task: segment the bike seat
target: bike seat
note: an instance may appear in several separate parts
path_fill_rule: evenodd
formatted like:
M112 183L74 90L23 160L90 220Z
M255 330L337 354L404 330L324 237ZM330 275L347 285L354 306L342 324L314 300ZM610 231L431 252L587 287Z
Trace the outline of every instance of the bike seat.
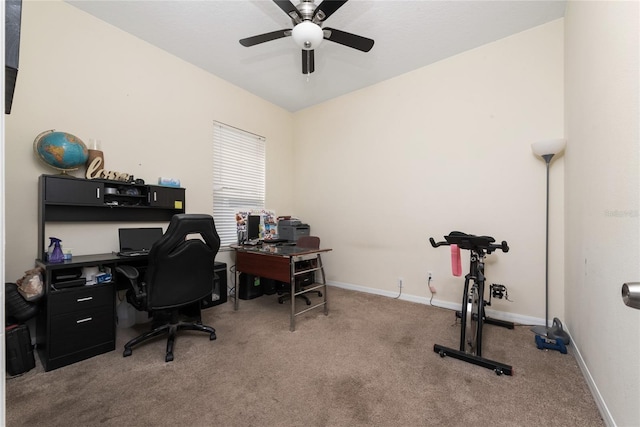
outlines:
M462 249L470 250L475 249L488 249L493 242L495 242L495 238L488 236L478 236L457 231L453 231L447 236L445 236L445 240L450 244L455 244Z

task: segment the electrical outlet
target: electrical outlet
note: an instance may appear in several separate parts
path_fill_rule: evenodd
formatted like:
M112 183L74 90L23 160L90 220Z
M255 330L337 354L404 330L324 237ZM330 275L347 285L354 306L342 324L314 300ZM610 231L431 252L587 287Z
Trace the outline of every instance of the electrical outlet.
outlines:
M433 276L431 271L429 271L428 274L428 285L430 290L432 294L434 294L436 293L436 289L434 284L432 282Z
M398 287L401 289L403 286L403 278L399 277L401 278L398 278Z

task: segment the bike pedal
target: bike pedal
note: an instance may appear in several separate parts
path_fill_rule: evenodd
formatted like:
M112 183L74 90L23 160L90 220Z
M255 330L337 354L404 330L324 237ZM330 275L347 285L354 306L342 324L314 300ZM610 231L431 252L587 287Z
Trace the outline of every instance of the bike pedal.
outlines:
M492 297L500 299L504 298L505 295L507 295L507 289L505 285L499 284L492 284L490 287Z

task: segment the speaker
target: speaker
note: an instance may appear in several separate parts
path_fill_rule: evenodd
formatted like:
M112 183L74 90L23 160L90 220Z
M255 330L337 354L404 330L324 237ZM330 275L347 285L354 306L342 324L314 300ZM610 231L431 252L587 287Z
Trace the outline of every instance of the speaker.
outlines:
M10 114L17 79L19 56L21 21L22 0L6 0L5 3L5 114Z
M204 309L227 302L227 267L226 263L214 261L214 268L215 277L214 282L214 289L213 293L204 298L201 302L201 308Z

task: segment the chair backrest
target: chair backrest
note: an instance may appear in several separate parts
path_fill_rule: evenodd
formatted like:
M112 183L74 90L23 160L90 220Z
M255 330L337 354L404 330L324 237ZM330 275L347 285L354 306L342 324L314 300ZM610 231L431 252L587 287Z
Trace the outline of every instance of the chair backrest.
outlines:
M214 287L214 265L215 257L220 247L220 239L215 228L213 217L205 214L176 214L172 218L165 234L152 247L148 257L147 280L147 310L177 307L198 301L213 293Z
M296 242L296 246L304 248L319 249L320 247L320 238L316 236L302 236L298 238Z

